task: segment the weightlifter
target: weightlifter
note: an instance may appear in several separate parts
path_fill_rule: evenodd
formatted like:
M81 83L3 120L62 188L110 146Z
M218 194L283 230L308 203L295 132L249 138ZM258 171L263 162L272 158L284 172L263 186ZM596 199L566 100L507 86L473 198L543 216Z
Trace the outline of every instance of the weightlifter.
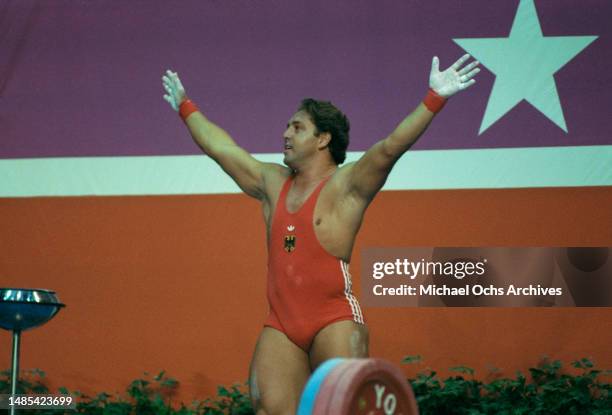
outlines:
M329 102L304 98L296 113L289 119L284 135L284 165L260 162L235 143L228 133L205 117L188 97L177 73L168 70L163 77L164 99L180 114L193 138L205 153L217 162L245 193L261 201L267 231L268 261L267 294L270 311L258 340L250 368L250 395L257 415L295 414L303 388L311 372L325 360L335 357L368 357L368 333L360 307L352 291L349 269L352 248L366 209L384 183L396 161L415 143L450 96L472 85L479 70L477 60L465 65L470 55L465 55L446 70L440 72L438 58L434 56L429 81L429 89L425 98L388 136L375 144L357 161L342 166L349 141L349 122L345 115Z

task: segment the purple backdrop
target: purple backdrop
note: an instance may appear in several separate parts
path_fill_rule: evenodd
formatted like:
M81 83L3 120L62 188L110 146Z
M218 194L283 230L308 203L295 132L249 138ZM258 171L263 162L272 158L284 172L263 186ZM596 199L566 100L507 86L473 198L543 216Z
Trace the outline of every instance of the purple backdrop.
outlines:
M162 98L161 75L166 68L177 70L189 94L210 118L228 130L250 152L280 152L284 125L304 96L331 100L347 113L352 123L352 151L364 150L391 131L419 102L426 90L432 55L439 55L444 69L464 52L451 39L475 37L508 37L519 1L466 0L462 1L266 1L244 0L214 1L60 1L0 1L0 158L71 156L154 155L199 154L178 118ZM478 131L495 76L482 70L474 87L453 99L415 148L423 149L612 144L611 93L607 89L612 83L612 55L611 28L612 2L603 0L535 1L544 36L595 35L599 38L554 75L570 134L564 132L525 101L479 136ZM517 71L529 70L516 61Z

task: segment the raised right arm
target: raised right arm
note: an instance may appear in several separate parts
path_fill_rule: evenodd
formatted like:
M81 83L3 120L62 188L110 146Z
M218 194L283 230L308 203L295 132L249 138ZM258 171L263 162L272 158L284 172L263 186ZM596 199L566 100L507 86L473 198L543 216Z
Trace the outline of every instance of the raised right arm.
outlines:
M209 120L188 100L183 86L177 74L168 70L162 79L166 94L164 98L172 107L175 111L180 112L193 139L204 152L219 164L222 169L231 177L246 194L261 200L265 195L264 188L265 172L273 167L257 160L246 151L237 145L227 132Z

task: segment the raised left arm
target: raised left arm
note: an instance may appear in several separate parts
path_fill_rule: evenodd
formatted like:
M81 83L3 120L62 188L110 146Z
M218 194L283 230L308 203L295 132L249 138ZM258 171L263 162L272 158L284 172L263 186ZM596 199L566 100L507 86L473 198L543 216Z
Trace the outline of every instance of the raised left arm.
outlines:
M368 203L382 187L395 162L414 144L425 130L436 114L443 106L448 98L458 92L467 88L475 83L474 76L479 72L478 61L474 61L463 67L470 55L466 54L445 71L439 71L439 61L437 57L433 58L429 82L429 91L423 102L399 124L391 134L371 147L359 160L349 167L347 191Z

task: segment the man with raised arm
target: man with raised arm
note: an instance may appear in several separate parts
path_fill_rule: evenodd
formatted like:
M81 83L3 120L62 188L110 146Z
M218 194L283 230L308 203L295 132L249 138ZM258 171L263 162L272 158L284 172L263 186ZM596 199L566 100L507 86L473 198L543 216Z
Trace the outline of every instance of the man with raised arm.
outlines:
M470 55L464 55L447 70L440 72L438 57L433 58L428 91L424 101L387 137L373 145L358 161L339 167L344 161L349 139L349 121L331 102L304 99L296 113L289 119L284 135L284 165L259 162L235 143L228 133L207 119L187 97L177 73L168 70L163 77L164 98L183 119L196 143L230 175L245 193L261 201L266 227L269 260L267 290L270 311L257 343L251 364L249 382L251 399L257 415L294 414L304 385L312 371L325 360L335 357L368 357L368 333L361 310L352 290L348 266L353 245L367 207L384 184L394 164L417 140L449 97L473 84L478 70L476 61L464 66Z

